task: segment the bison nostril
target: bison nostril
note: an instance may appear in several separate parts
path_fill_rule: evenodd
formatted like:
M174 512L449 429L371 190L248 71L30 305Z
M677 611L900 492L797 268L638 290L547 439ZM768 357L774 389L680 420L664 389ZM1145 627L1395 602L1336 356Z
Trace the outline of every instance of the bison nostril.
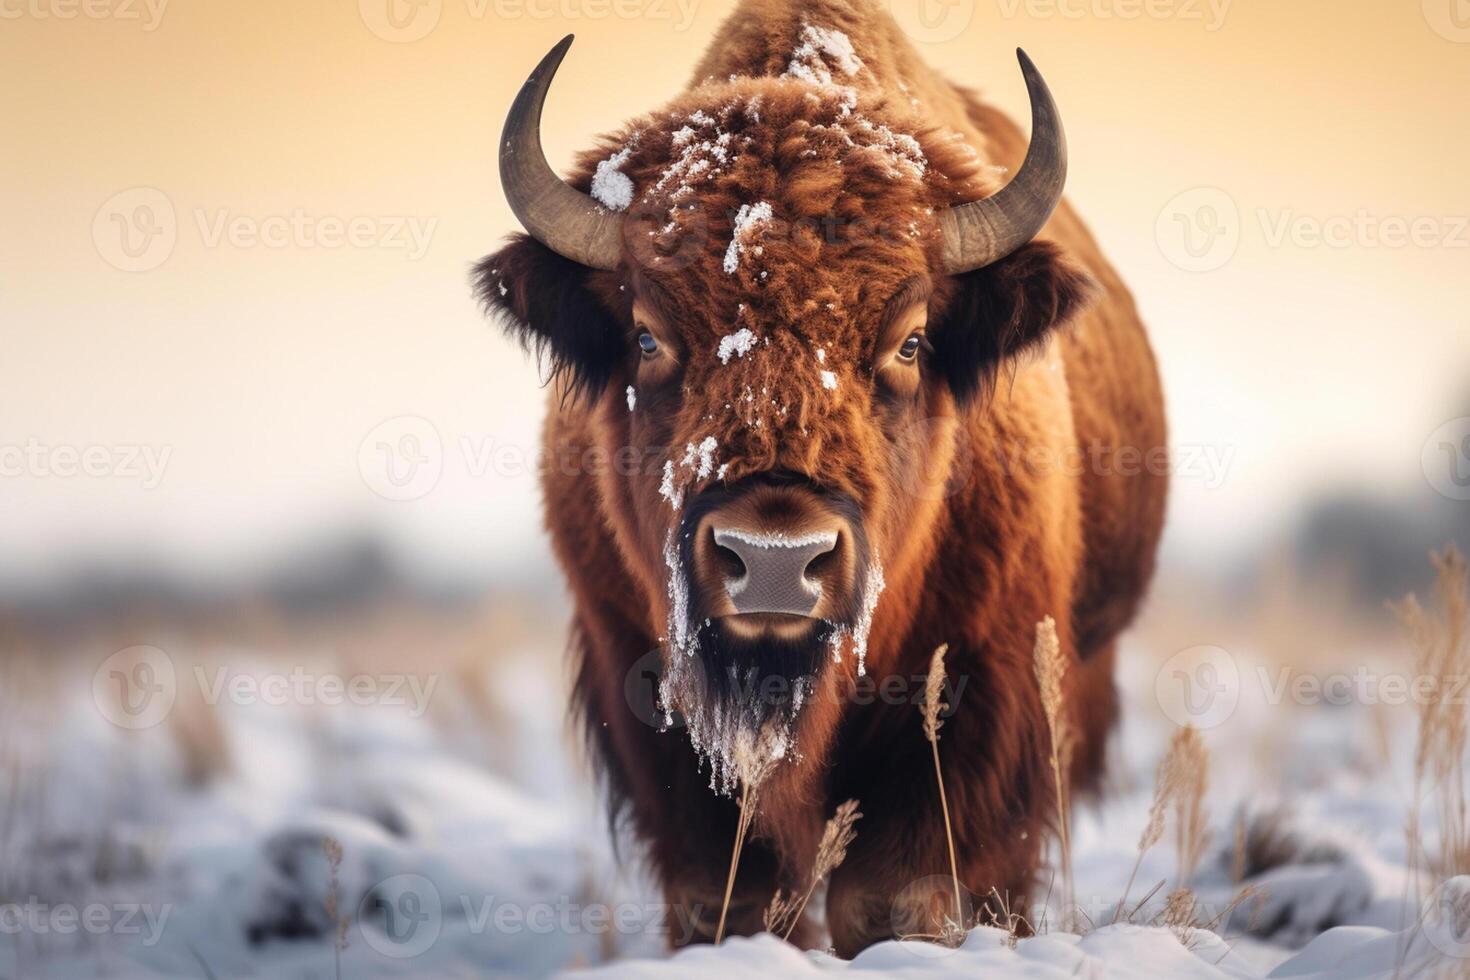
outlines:
M716 561L722 573L727 577L733 579L742 579L746 574L746 566L738 554L733 550L716 542L713 549Z
M803 572L803 577L809 580L819 578L834 566L837 559L837 548L835 544L831 549L816 555L808 562Z

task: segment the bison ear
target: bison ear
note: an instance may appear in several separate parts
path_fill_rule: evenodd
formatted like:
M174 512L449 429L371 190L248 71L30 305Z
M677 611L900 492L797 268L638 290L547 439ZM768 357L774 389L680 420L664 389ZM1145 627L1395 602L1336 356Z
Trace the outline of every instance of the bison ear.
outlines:
M1065 325L1085 309L1099 289L1094 279L1062 258L1060 249L1049 243L1033 242L991 265L954 277L956 292L937 329L931 330L938 365L962 405L972 399L996 377L1003 364L1041 347L1051 330Z
M539 356L548 357L553 375L566 374L575 393L594 395L605 386L623 350L623 332L615 318L598 299L591 286L592 269L565 258L525 234L516 234L500 251L483 259L475 266L472 277L475 293L488 313L498 317L507 333Z

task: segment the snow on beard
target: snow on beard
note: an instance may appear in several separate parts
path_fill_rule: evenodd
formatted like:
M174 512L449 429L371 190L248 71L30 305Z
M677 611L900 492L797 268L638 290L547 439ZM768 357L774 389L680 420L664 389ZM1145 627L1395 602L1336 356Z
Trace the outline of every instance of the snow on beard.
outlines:
M710 620L695 621L679 534L689 534L678 524L669 532L664 544L669 610L666 634L669 660L659 688L659 700L665 711L665 726L672 726L674 710L684 718L694 750L710 767L712 791L731 796L739 785L757 783L781 762L794 754L793 725L810 691L810 677L799 677L772 685L759 662L739 670L722 666L731 660ZM697 443L687 443L682 458L666 460L660 494L675 512L681 511L690 484L708 479L715 471L718 440L710 435ZM773 647L767 655L779 658L783 652Z

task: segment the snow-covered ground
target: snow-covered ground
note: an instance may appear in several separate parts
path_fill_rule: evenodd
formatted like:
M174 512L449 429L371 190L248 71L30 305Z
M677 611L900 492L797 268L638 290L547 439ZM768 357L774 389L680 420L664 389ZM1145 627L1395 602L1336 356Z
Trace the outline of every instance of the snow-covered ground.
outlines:
M1215 933L1116 923L1073 935L1052 931L1011 944L997 929L978 928L956 950L917 942L884 943L847 962L761 936L668 955L664 947L684 926L637 874L636 862L615 862L602 814L566 744L550 655L540 649L496 667L502 725L478 737L451 723L456 680L442 677L434 712L407 705L271 705L237 698L218 705L219 760L206 778L196 772L203 729L167 723L132 731L108 721L81 666L34 698L2 699L0 754L11 796L0 802L0 977L517 977L591 969L594 976L813 976L834 971L915 977L1408 977L1470 964L1469 879L1454 879L1426 903L1405 899L1406 753L1412 750L1411 708L1382 723L1366 705L1282 707L1246 681L1231 716L1208 730L1213 843L1191 884L1205 910L1223 909L1236 889L1229 874L1236 817L1272 820L1294 857L1259 878L1265 897L1223 920ZM1114 789L1101 804L1079 807L1074 830L1078 905L1092 922L1108 923L1129 875L1170 723L1153 701L1157 664L1134 652L1121 668L1128 718L1115 750ZM1136 921L1147 921L1174 884L1173 831L1144 858L1132 899L1165 882ZM329 836L344 849L335 884L345 949L326 909L333 879L322 843ZM280 666L236 651L227 658L236 672L265 677Z

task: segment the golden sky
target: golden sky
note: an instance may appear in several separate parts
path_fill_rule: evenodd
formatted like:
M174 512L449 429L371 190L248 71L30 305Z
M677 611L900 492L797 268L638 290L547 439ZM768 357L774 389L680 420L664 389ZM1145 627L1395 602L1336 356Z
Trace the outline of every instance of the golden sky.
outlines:
M564 32L578 35L546 110L547 152L562 164L595 133L658 104L681 87L729 5L711 0L255 0L0 0L0 79L7 94L0 169L0 536L11 556L37 561L99 549L176 553L198 562L245 562L311 530L355 520L387 528L445 567L482 567L530 555L542 563L530 458L542 401L533 368L483 321L467 294L466 269L513 226L498 191L494 146L505 108L530 67ZM1181 479L1171 522L1172 547L1209 547L1222 526L1268 530L1307 494L1342 485L1422 492L1421 448L1439 424L1470 410L1470 203L1464 172L1470 153L1470 5L1464 0L889 0L894 13L932 63L1024 116L1024 92L1011 50L1023 45L1046 73L1066 118L1072 154L1070 194L1138 296L1162 358L1176 443L1230 453L1225 480ZM444 450L436 483L405 501L364 476L385 422L388 441L437 436ZM57 447L102 448L115 465L102 477L4 467L27 444L52 460ZM168 454L160 480L131 474L122 457L134 446Z

